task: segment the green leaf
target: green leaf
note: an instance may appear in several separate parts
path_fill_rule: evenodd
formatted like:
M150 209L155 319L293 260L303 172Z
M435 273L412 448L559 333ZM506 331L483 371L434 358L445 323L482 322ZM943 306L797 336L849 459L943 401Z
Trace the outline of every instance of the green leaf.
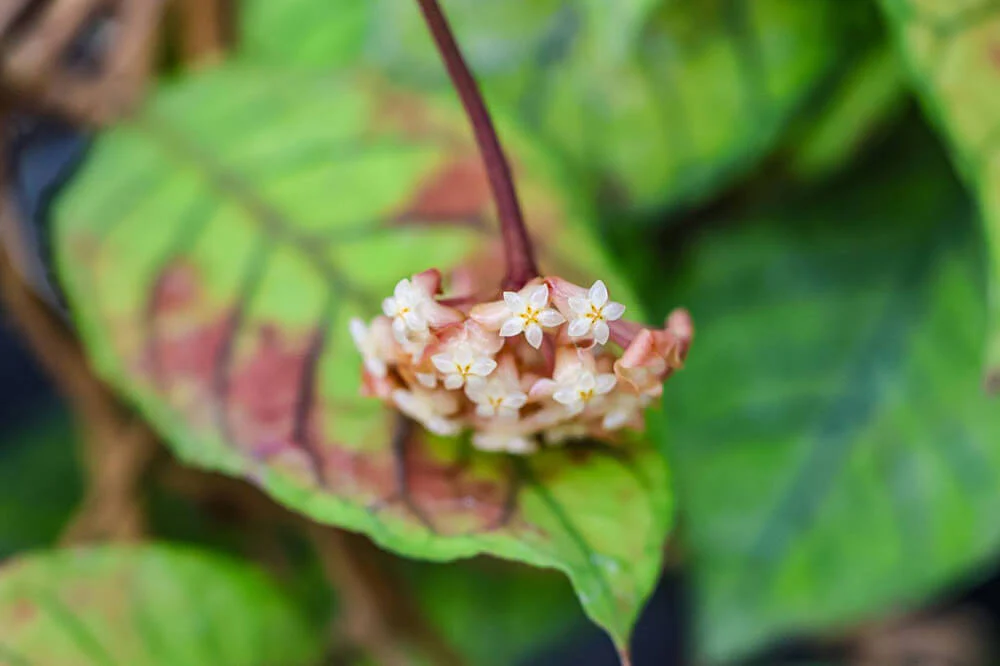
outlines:
M699 328L697 344L680 380L667 386L664 411L669 418L666 448L672 460L687 554L695 572L699 633L704 651L712 658L727 659L791 631L835 630L873 615L912 604L992 560L1000 543L1000 409L980 389L977 370L983 345L982 270L973 216L957 184L925 134L909 133L885 149L886 158L826 192L807 192L747 218L734 217L725 234L714 225L692 244L679 278L667 288L648 287L665 309L679 302L689 305Z
M57 243L62 277L87 346L101 374L133 400L187 462L253 480L279 501L320 521L363 532L385 547L412 557L447 560L483 553L562 570L569 575L588 613L622 646L657 577L672 510L665 467L658 453L645 444L624 450L553 450L522 460L472 452L467 440L401 434L396 417L375 400L359 397L360 359L346 330L351 316L371 317L399 278L435 266L447 273L462 264L497 286L503 270L493 208L478 154L459 108L393 91L377 81L231 68L201 75L157 95L147 113L102 138L72 190L57 206ZM633 300L590 239L584 197L549 162L544 152L503 129L543 271L584 282L602 276L617 300Z
M50 545L55 541L83 494L82 484L74 447L75 435L66 414L50 409L33 416L17 429L6 434L0 452L0 558L25 549Z
M448 0L443 3L461 45L494 107L514 111L520 120L581 169L593 174L617 204L643 209L678 204L708 196L749 170L777 144L795 113L845 67L844 57L868 38L856 29L857 17L873 11L867 0L675 0L667 3L650 0L566 2L562 0ZM449 89L448 81L415 2L356 0L332 3L328 0L250 0L245 4L243 57L267 63L326 68L355 58L388 72L395 80L426 89ZM343 13L354 37L345 47Z
M583 620L568 584L554 573L490 560L476 560L458 565L414 564L404 570L424 615L470 664L477 666L506 666L521 663L539 650L568 635Z
M71 666L312 666L318 662L323 648L319 636L273 583L256 571L236 561L206 552L160 545L130 547L112 546L35 553L8 562L0 568L0 662L13 666L56 665Z
M816 117L805 119L802 131L790 137L790 167L795 174L807 180L817 180L840 168L861 153L864 145L899 116L904 109L907 98L906 76L898 56L890 44L882 43L865 54L854 68L848 71L832 93L823 99Z
M893 27L919 93L930 114L949 139L954 160L968 183L976 193L984 215L991 258L989 291L991 319L987 356L987 382L993 391L1000 387L1000 2L992 0L882 0L883 8Z

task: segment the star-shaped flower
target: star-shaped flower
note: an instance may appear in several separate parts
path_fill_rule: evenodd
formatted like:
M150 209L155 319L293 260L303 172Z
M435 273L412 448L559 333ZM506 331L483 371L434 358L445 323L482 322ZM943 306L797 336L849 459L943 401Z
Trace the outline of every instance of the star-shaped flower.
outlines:
M461 430L456 420L445 418L456 411L457 403L449 394L442 391L430 391L397 389L392 392L391 397L393 402L400 411L420 423L429 431L435 434L445 436L456 435Z
M601 372L590 352L573 349L562 349L556 354L555 369L552 379L544 378L537 380L531 388L530 395L534 399L551 397L554 401L564 407L568 416L577 416L592 402L599 402L616 387L617 379L614 374Z
M385 318L377 317L369 327L360 318L352 318L349 324L350 333L358 350L361 352L366 370L372 375L378 378L384 378L387 374L387 364L393 360L393 338L389 321Z
M495 418L513 420L518 418L520 408L527 402L527 395L521 390L516 381L508 377L498 374L487 379L474 378L466 384L466 394L471 401L476 404L476 414L482 418Z
M537 450L537 445L530 439L522 435L499 432L480 432L473 436L473 445L479 450L491 452L504 452L521 455L531 453Z
M577 414L581 412L596 398L600 398L611 392L617 382L616 377L612 374L596 374L588 370L581 369L577 375L568 381L561 382L559 388L553 393L552 398L557 402L565 406L571 414Z
M425 311L432 302L431 295L409 280L404 278L395 285L393 296L384 299L382 307L384 314L392 319L392 328L397 340L401 343L405 342L411 333L421 334L427 332L428 326Z
M573 296L568 299L568 305L573 314L573 318L568 328L568 334L572 337L582 337L590 334L596 342L603 345L607 343L610 333L608 322L620 319L625 311L625 306L620 303L609 301L608 291L603 281L597 280L591 287L586 297Z
M464 341L451 345L445 352L432 356L431 360L435 367L444 377L444 387L453 390L463 387L466 382L474 377L485 378L497 367L497 362L485 354L477 353L473 345Z
M528 343L536 349L540 348L543 337L543 327L554 327L565 323L565 318L554 309L549 308L549 292L546 284L528 286L519 293L513 292L504 292L503 296L507 311L507 316L498 333L503 337L515 337L523 332Z

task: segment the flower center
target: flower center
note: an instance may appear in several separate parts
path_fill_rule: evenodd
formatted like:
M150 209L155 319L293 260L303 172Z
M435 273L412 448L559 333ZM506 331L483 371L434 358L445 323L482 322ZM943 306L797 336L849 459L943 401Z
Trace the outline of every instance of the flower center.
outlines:
M456 364L456 369L457 367L458 372L462 377L466 377L470 374L471 370L471 364L462 365Z
M590 312L585 315L591 322L595 323L603 318L603 308L598 308L592 304L591 305Z
M541 311L529 305L528 305L520 315L520 316L524 321L526 325L539 323L538 318Z
M594 396L594 389L590 389L586 390L579 390L578 393L580 400L585 403L589 402Z
M494 408L498 408L502 406L504 399L503 397L496 397L492 396L488 398L489 404Z

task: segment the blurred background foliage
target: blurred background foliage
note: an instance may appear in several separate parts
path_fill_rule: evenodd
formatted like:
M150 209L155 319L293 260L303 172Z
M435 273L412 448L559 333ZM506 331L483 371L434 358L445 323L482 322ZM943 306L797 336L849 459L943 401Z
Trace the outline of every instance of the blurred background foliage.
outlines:
M987 0L635 0L443 0L443 4L491 105L573 179L569 191L582 211L595 209L595 231L655 322L679 304L691 309L699 332L689 364L667 388L656 444L671 466L679 525L669 539L667 574L638 631L636 663L913 663L976 665L993 663L1000 608L996 568L1000 546L1000 412L983 382L996 270L990 251L999 189L994 144L1000 122L1000 68L994 65L1000 37L1000 4ZM441 566L386 557L380 560L436 635L469 665L611 664L614 653L588 628L566 581L554 574L486 559ZM248 70L314 78L351 73L423 95L448 97L449 85L414 3L389 0L241 0L218 47ZM322 560L286 519L260 521L226 496L191 490L202 486L162 454L146 498L150 535L254 562L272 572L305 620L289 621L290 632L342 620L350 595L326 592ZM56 545L87 492L70 414L45 405L8 416L0 459L0 556ZM35 230L48 228L48 204L79 144L70 134L33 161L14 151L8 161L17 207ZM338 664L386 663L363 646L334 651ZM169 45L161 79L197 77ZM416 639L412 663L432 663ZM10 385L29 373L11 362ZM306 204L314 213L331 204L318 198ZM336 630L345 647L354 634ZM44 248L48 231L31 236Z

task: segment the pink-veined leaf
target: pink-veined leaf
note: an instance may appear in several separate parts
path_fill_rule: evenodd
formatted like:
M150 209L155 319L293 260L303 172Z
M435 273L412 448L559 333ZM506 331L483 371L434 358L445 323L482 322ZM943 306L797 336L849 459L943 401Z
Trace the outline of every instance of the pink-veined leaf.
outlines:
M664 462L645 442L621 450L597 446L552 450L524 459L477 453L462 439L437 439L406 427L376 400L359 396L360 358L347 331L351 316L371 317L398 279L427 268L462 269L477 284L498 284L504 270L492 204L481 164L465 118L451 100L432 101L389 89L379 81L232 68L197 75L162 92L138 118L102 137L74 187L58 205L56 239L62 278L83 337L100 373L137 404L179 455L191 463L253 480L279 501L319 521L366 533L382 546L409 556L445 560L483 553L563 570L570 576L587 612L622 646L658 575L671 506ZM603 277L617 300L635 302L588 232L586 199L543 154L506 125L503 129L543 271L585 281Z

